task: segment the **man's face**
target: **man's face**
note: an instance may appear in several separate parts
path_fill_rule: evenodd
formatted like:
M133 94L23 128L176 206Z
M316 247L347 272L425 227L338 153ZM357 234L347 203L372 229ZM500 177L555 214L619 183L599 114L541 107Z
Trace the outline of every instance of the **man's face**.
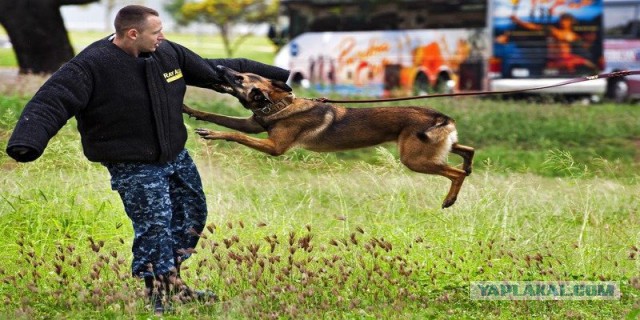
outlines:
M162 32L162 23L160 18L156 16L149 16L142 30L138 30L138 36L135 41L137 49L141 52L154 52L160 44L165 38Z

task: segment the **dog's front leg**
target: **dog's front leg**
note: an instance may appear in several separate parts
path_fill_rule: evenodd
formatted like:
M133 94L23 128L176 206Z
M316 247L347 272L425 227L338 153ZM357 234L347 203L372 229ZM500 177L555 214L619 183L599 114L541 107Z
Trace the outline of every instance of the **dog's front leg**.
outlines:
M272 139L271 135L270 133L270 138L262 139L235 132L227 132L215 131L199 128L201 129L196 129L196 133L203 137L204 139L233 141L262 152L275 156L283 155L292 145L293 141L286 136L282 139Z
M240 118L232 117L211 113L201 111L190 108L183 104L183 112L196 119L213 123L232 129L247 133L260 133L266 131L253 117L247 118Z

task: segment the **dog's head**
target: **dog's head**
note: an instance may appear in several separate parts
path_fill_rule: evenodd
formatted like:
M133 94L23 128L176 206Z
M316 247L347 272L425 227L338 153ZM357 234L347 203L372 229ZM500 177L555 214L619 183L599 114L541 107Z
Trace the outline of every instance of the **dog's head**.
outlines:
M228 93L234 96L241 102L244 107L253 111L265 108L276 103L289 96L291 96L292 88L282 81L268 79L252 73L241 73L223 66L216 66L217 70L223 78L224 83L217 85L216 90L224 93Z

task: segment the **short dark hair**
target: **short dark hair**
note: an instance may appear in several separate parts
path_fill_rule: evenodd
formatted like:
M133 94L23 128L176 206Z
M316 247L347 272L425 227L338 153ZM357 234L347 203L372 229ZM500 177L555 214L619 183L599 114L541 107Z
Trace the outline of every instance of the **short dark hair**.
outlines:
M141 30L146 22L147 17L151 15L155 16L159 16L159 13L155 10L151 8L139 5L128 5L119 10L114 21L114 25L117 36L124 36L127 30L134 29Z

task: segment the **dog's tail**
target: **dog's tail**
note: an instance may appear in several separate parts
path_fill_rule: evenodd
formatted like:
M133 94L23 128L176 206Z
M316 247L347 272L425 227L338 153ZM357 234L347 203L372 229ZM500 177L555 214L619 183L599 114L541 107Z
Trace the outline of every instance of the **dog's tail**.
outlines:
M455 120L446 116L442 115L437 117L434 125L428 128L424 131L418 133L418 138L422 140L422 141L434 143L440 142L446 139L449 139L451 144L456 143L457 141L457 133L455 125Z

